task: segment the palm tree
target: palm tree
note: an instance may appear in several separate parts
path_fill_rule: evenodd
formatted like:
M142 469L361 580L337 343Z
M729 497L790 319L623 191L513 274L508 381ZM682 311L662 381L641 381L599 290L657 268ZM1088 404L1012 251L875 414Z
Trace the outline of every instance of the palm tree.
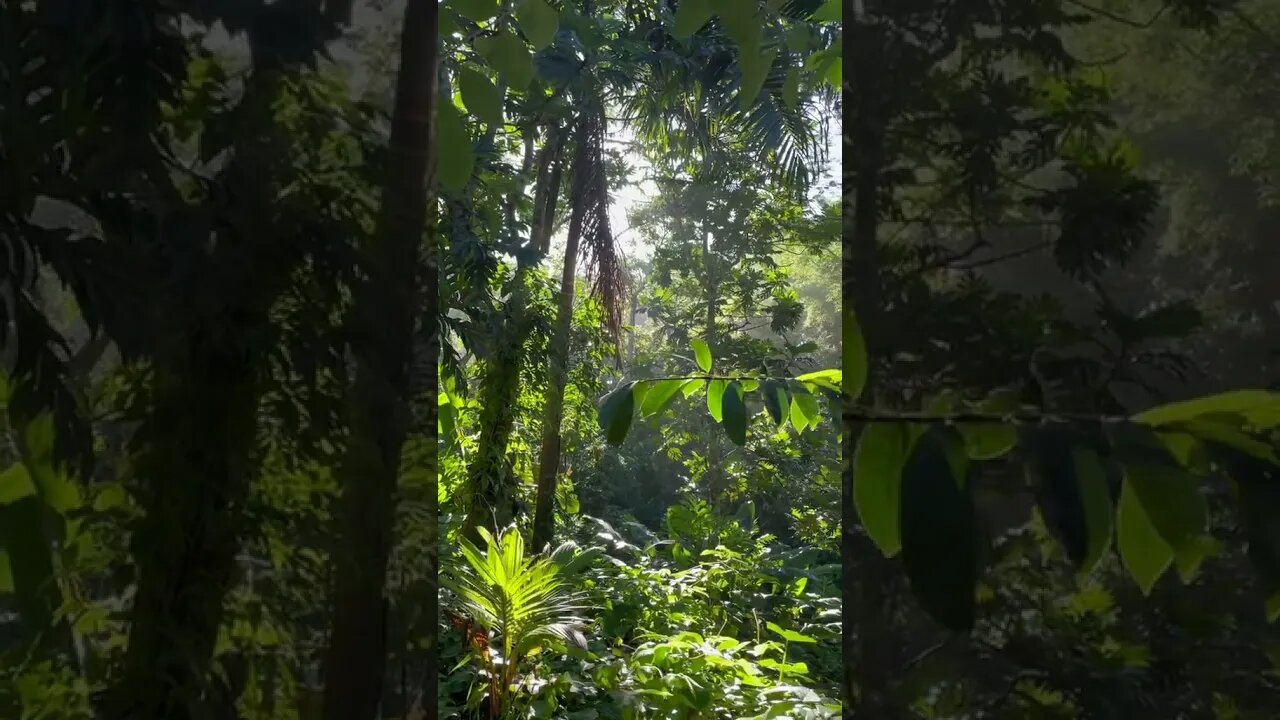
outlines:
M523 538L515 526L508 526L496 538L482 525L476 529L486 546L483 552L466 538L460 543L464 562L451 568L442 582L457 596L460 613L454 613L454 623L466 633L489 684L489 712L491 718L498 718L508 708L515 692L521 661L550 643L567 642L585 649L586 641L580 629L583 624L581 598L567 584L570 573L596 556L598 552L576 553L576 545L566 543L547 557L527 557Z

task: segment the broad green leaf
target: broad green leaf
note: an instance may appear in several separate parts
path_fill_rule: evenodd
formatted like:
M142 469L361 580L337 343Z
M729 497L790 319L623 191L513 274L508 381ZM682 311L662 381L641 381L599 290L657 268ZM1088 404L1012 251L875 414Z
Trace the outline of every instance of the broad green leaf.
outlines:
M459 14L478 23L483 22L495 16L498 11L498 0L449 0L449 6Z
M785 40L788 51L795 54L800 54L809 48L810 34L808 26L801 24L794 24L786 32Z
M1126 483L1141 504L1146 516L1166 543L1176 551L1186 550L1195 539L1206 531L1208 510L1206 500L1201 491L1200 481L1195 476L1182 471L1138 463L1126 466Z
M1178 423L1175 426L1189 433L1197 439L1207 441L1237 450L1274 465L1280 466L1280 456L1273 445L1263 441L1241 429L1211 415L1201 419L1190 420Z
M463 102L469 112L481 121L490 125L499 126L503 125L503 95L490 79L480 72L467 66L461 66L458 71L459 86Z
M720 421L731 440L736 444L740 446L744 445L746 440L747 418L747 413L743 395L743 389L740 383L736 381L730 381L725 387L722 402L722 417Z
M843 374L841 370L833 369L824 370L803 374L794 378L795 381L807 384L813 384L840 393Z
M713 11L711 0L682 0L677 8L673 21L672 36L677 39L686 39L693 35L710 21Z
M866 384L868 373L868 362L867 351L861 329L854 312L850 307L843 311L842 322L842 372L846 382L845 393L853 402L858 401Z
M1085 520L1087 538L1086 551L1079 567L1084 572L1092 571L1104 555L1111 542L1114 526L1114 509L1105 469L1096 451L1086 447L1074 447L1071 454L1076 477L1080 485L1081 502Z
M461 116L452 102L446 98L437 103L437 146L438 156L437 175L442 187L453 192L461 192L466 186L471 176L475 160L472 141Z
M1242 416L1248 425L1256 429L1269 429L1280 424L1280 393L1262 390L1239 390L1155 407L1133 416L1134 421L1154 426L1160 426L1192 420L1205 415L1227 413Z
M618 387L603 398L600 405L600 423L602 428L606 433L607 440L610 444L619 445L625 438L630 426L635 407L635 399L633 393L636 383L628 382Z
M963 631L972 628L975 616L978 563L975 520L973 502L967 484L954 477L951 457L963 444L955 431L944 426L932 426L916 443L904 468L902 477L901 528L903 561L913 592L930 615L950 630Z
M688 398L695 394L699 391L706 385L706 381L702 379L695 379L687 382L682 389L682 393L685 398Z
M897 554L901 548L900 526L902 473L909 451L909 435L901 423L871 423L863 430L856 447L853 460L853 489L855 506L861 523L868 536L885 555L889 557Z
M764 380L762 386L761 393L766 410L776 426L781 427L786 420L788 415L786 411L789 407L789 398L785 385L773 380Z
M787 642L793 642L807 644L816 644L816 639L798 632L783 628L773 622L767 622L766 627L772 632L780 637Z
M1123 483L1116 513L1116 539L1123 565L1139 586L1144 595L1149 595L1157 580L1168 568L1173 559L1173 549L1166 543L1148 516L1127 476Z
M791 399L790 412L790 419L793 426L798 432L804 431L809 425L809 418L799 400L800 395L793 395ZM812 396L806 394L807 398Z
M739 61L742 76L739 91L739 101L740 109L744 112L748 112L762 88L774 60L778 53L777 47L757 54L742 54Z
M550 45L553 41L559 26L559 13L544 0L522 0L516 9L516 16L525 35L535 50L541 50Z
M811 394L801 392L797 392L793 394L808 419L808 427L817 427L821 419L821 412L819 402L817 397Z
M476 51L494 68L505 76L510 90L523 91L533 79L533 69L532 58L524 42L510 31L505 30L496 35L477 38L474 44Z
M13 464L0 475L0 505L6 505L36 494L36 488L25 466L21 462Z
M723 396L725 391L726 381L722 380L712 380L708 382L707 397L707 404L708 410L711 415L718 423L722 421Z
M642 416L649 416L659 413L669 405L686 382L684 379L670 379L650 384L641 404L640 412Z
M817 9L809 18L815 22L841 22L842 18L842 13L841 0L827 0L824 4Z
M834 61L829 63L826 67L823 77L830 86L839 90L842 86L842 70L843 64L837 55Z
M799 101L800 73L800 69L792 66L787 72L783 87L782 94L783 100L787 107L793 110L797 108Z
M1218 541L1206 534L1198 536L1181 548L1175 550L1174 563L1180 578L1184 584L1191 584L1205 558L1220 556L1222 549Z
M1004 423L959 423L957 426L964 439L966 451L970 459L977 460L992 460L1006 455L1017 443L1018 436L1016 426Z
M698 367L704 372L709 373L712 368L712 358L708 344L703 340L699 338L691 341L692 347Z
M741 0L721 1L717 13L726 33L738 47L740 64L752 57L758 57L760 53L762 34L762 18L755 3L742 2Z

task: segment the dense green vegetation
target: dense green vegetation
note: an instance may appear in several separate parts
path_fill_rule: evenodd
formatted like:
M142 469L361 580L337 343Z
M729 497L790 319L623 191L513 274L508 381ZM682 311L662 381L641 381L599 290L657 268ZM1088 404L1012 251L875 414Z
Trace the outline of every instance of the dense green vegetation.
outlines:
M1251 71L1276 51L1276 15L1269 3L1063 2L856 3L846 105L845 296L864 342L845 334L845 381L866 372L866 385L846 384L846 455L850 460L843 490L846 707L857 716L950 718L1273 717L1276 704L1276 558L1274 537L1277 393L1254 388L1275 387L1274 352L1274 293L1257 253L1270 255L1269 132L1241 136L1238 127L1270 127L1259 111L1269 84Z
M1280 11L1271 0L262 0L145 3L0 0L0 559L0 720L496 718L1149 718L1267 720L1280 708L1280 384L1277 273ZM843 115L843 198L834 192L836 115Z
M823 125L833 121L839 76L838 3L583 3L555 13L536 0L522 3L445 3L444 72L456 101L441 113L442 165L453 163L459 175L442 179L446 343L440 396L442 605L451 624L442 627L440 713L452 717L834 717L838 712L839 567L836 543L838 364L838 206L819 184L831 158ZM446 123L461 142L444 141Z

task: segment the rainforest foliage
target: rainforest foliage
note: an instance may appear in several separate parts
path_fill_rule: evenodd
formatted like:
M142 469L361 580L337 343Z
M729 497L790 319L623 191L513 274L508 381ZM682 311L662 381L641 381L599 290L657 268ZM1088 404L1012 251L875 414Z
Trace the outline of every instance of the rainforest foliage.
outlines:
M498 718L835 718L1090 718L1271 719L1280 694L1280 343L1277 292L1280 10L1269 0L258 0L145 3L0 0L0 579L0 718L31 720Z

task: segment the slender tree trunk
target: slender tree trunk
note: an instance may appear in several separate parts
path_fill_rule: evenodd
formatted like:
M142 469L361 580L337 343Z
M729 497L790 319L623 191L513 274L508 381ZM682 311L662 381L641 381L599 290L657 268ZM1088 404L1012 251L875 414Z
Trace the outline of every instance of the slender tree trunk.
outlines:
M532 540L534 550L540 552L554 540L554 499L560 460L560 449L564 394L567 382L577 262L588 195L585 185L589 180L586 170L588 162L586 154L591 151L587 136L589 125L585 120L579 126L573 177L573 202L564 258L556 322L550 344L548 387L543 419L537 478L535 509Z
M706 277L705 296L705 341L714 358L719 350L716 328L720 298L718 279L711 251L711 233L703 226L702 233L703 259ZM707 456L708 463L705 482L710 500L713 506L719 502L725 490L726 476L722 469L723 456L721 444L721 433L713 418L708 417L705 421L708 425Z
M386 665L386 629L388 605L384 592L393 537L394 505L403 442L410 423L410 377L419 304L420 266L427 270L426 285L428 347L436 347L438 326L434 311L438 288L432 243L423 243L432 188L428 183L437 82L438 4L433 0L408 0L401 38L400 59L390 140L390 155L376 233L362 250L370 281L360 289L354 309L358 335L353 344L355 377L348 404L350 428L347 450L338 474L343 491L339 512L342 541L335 556L337 575L332 633L325 661L323 716L326 720L375 720L379 715Z
M845 715L890 720L900 716L889 695L890 678L896 662L890 605L885 589L891 565L860 527L853 499L856 479L851 458L863 427L846 420L842 450L845 457L841 499L843 576L842 593L846 615L842 631L844 662L843 688ZM852 228L846 235L843 257L847 296L863 328L868 356L874 358L884 340L880 323L880 272L877 237L879 216L880 177L883 170L884 126L876 107L880 104L876 82L880 49L875 28L868 23L858 3L853 32L852 81L857 86L856 97L846 89L845 109L852 114L851 127L854 162ZM871 386L863 392L872 398ZM846 207L846 221L851 217Z

